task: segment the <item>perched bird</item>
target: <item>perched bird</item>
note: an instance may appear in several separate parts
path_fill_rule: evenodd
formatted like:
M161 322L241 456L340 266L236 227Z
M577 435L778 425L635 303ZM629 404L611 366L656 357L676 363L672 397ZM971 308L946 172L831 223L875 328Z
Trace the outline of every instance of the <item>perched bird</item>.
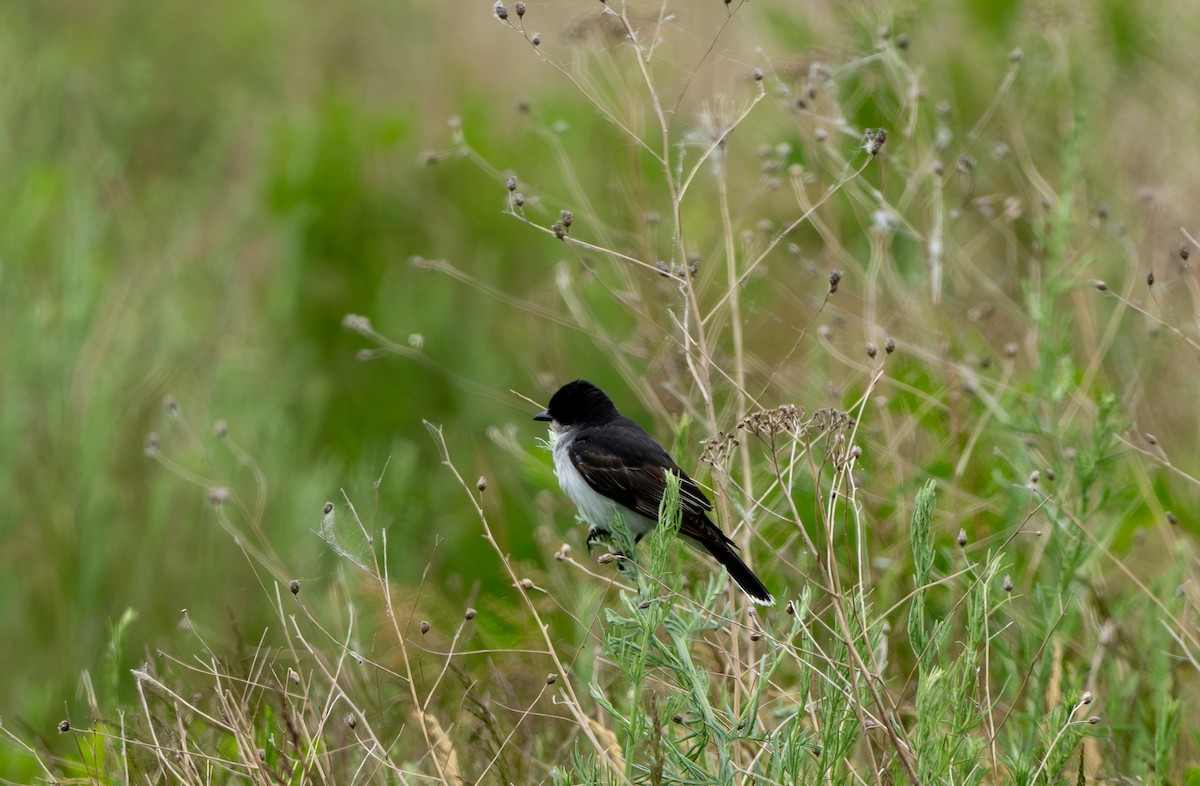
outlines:
M682 518L679 534L690 546L706 551L722 564L740 587L756 604L771 605L775 602L763 583L737 555L736 546L706 514L714 508L699 486L680 468L663 447L635 422L621 415L611 399L600 388L582 379L564 385L551 397L548 408L533 419L551 423L555 470L561 488L571 498L590 527L587 540L589 547L611 535L610 528L618 512L638 542L658 521L659 508L665 492L667 472L676 475L680 482Z

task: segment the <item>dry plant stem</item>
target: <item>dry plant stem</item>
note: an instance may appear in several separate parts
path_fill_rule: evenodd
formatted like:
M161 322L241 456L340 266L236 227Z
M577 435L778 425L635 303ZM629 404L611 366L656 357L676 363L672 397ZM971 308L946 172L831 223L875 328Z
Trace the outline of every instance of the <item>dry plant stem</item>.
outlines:
M494 389L462 376L452 371L448 368L436 362L423 352L408 346L393 341L369 326L351 326L351 330L375 342L380 348L397 355L413 360L453 381L458 385L479 395L487 398L496 399L497 395Z
M557 312L527 299L516 297L481 280L456 267L444 260L431 260L419 257L411 257L408 262L412 267L438 272L482 292L491 298L515 309L532 315L549 323L580 332L586 332L579 324L568 319Z
M863 323L867 331L863 340L867 343L873 343L880 342L882 331L877 312L880 273L884 264L886 242L890 234L882 231L874 230L870 234L870 244L871 250L870 259L864 282L864 306Z
M1147 311L1143 307L1123 296L1110 290L1108 294L1112 295L1127 307L1151 320L1156 324L1166 329L1183 341L1196 357L1200 360L1200 344L1186 335L1182 330L1175 326L1166 322L1160 317Z
M1106 557L1162 612L1163 616L1181 631L1187 631L1188 627L1156 596L1134 572L1102 542L1092 534L1072 512L1060 506L1055 506L1093 546ZM1187 633L1186 638L1193 648L1200 648L1200 642L1195 633ZM1054 504L1052 499L1039 490L1034 489L1041 499L1047 500Z
M1042 772L1044 770L1049 758L1054 751L1066 730L1073 724L1081 722L1072 720L1076 713L1086 705L1082 702L1078 702L1072 709L1066 721L1052 740L1041 760L1030 782L1037 783Z
M526 39L535 55L562 75L611 123L620 130L635 144L643 149L661 163L665 163L648 143L643 140L635 131L625 124L611 111L603 105L599 99L591 94L574 76L567 72L564 68L548 58L539 47L533 44L528 34L523 31L518 30Z
M13 734L7 727L0 723L0 734L7 738L13 742L35 761L45 774L47 783L58 783L58 780L50 770L42 759L38 751ZM128 759L124 758L127 767ZM122 739L125 737L122 731ZM126 783L130 782L127 778Z
M969 438L955 467L954 477L957 479L962 477L964 473L978 441L984 432L986 425L996 411L989 407L983 417L979 419ZM1011 361L1005 363L1001 378L997 384L998 389L1006 388L1012 376L1014 365Z
M413 678L413 671L405 637L400 629L392 598L386 558L387 548L387 532L385 528L381 533L382 539L382 547L385 558L381 565L378 552L374 549L370 549L374 565L374 574L384 593L386 613L401 651L410 695L420 728L430 756L439 777L445 786L451 786L444 770L441 758L436 754L433 740L431 736L425 710L416 692L416 682ZM359 516L343 489L343 497L349 506L355 519ZM342 654L339 658L339 672L347 650L348 646L342 649ZM293 624L299 636L300 632L293 618ZM369 732L370 726L365 717L363 718ZM379 739L371 732L372 739ZM392 766L389 760L387 766Z
M544 685L527 708L522 711L513 727L505 738L501 743L492 757L479 775L475 780L477 784L482 783L488 773L498 760L502 752L517 732L526 718L532 714L532 709L543 697L549 685Z
M717 149L728 142L729 135L751 112L760 101L766 96L765 90L760 84L757 94L752 100L729 125L729 132L712 141L707 148L703 151L682 182L679 189L678 199L682 201L695 177L705 163ZM722 161L722 173L724 168Z
M931 301L935 306L940 305L942 293L943 261L945 245L944 234L945 211L944 198L944 179L939 175L933 173L933 198L932 202L933 226L926 244L929 262L930 278Z
M844 597L831 553L823 559L819 556L816 560L828 591L834 597L832 605L839 628L839 635L845 643L855 668L862 676L876 706L889 711L889 715L883 719L882 723L903 767L913 783L919 786L921 782L916 772L911 745L897 730L891 719L895 717L897 708L893 702L886 702L877 685L883 681L863 660L856 645L856 637L850 628L843 601ZM833 525L837 494L830 494L824 514L827 542L832 541ZM810 471L814 478L821 476L819 471L809 451ZM854 704L861 715L865 710L856 699ZM797 522L801 520L796 510Z
M868 157L861 166L829 187L819 200L812 204L802 207L803 212L779 232L742 270L737 281L739 287L761 265L773 250L792 232L811 217L834 194L848 183L862 174L873 159ZM705 321L711 319L716 312L725 305L727 299L731 297L733 289L725 293L709 311Z
M621 583L614 578L600 574L589 569L589 568L572 557L567 556L562 560L591 577L626 592L631 592L636 591L634 587Z
M726 264L731 336L733 344L734 378L734 390L738 413L744 415L747 410L745 351L737 269L737 259L733 225L730 211L727 170L722 159L719 163L717 179ZM753 498L752 467L748 440L741 440L739 444L739 456L742 467L742 490L748 498Z
M695 338L687 328L688 322L684 320L685 356L704 400L709 433L717 433L718 423L712 393L708 344L705 336L703 320L696 297L693 278L688 264L681 211L682 196L671 165L671 140L670 125L647 65L648 61L635 30L629 20L623 3L618 15L632 43L636 58L661 135L661 153L654 156L661 167L671 204L674 233L674 253L684 272L683 287L686 292L686 301L695 323ZM723 499L719 501L722 517L728 519L728 505ZM692 362L693 350L705 361L697 365ZM606 12L613 12L606 4Z
M169 779L166 770L170 769L175 780L186 783L182 773L177 772L172 763L163 753L164 749L158 737L152 714L149 708L144 689L144 681L139 679L137 685L139 698L146 720L156 755L155 759L158 765L160 778ZM218 724L218 728L224 728L232 733L232 730L222 724Z
M989 104L967 136L967 144L965 152L970 150L972 145L977 141L984 128L988 123L1000 104L1010 91L1019 71L1019 60L1011 65Z
M422 713L428 712L429 705L432 701L437 690L449 669L455 654L456 647L464 629L465 625L465 621L461 621L456 629L449 646L449 650L445 655L445 659L441 670L429 689L427 697L424 703L420 708Z
M864 419L865 408L877 384L883 375L884 371L881 365L872 375L855 408L857 412L853 425L846 437L846 457L838 474L838 488L849 487L848 498L856 531L855 536L858 573L855 585L858 595L858 599L855 608L861 611L866 610L865 579L867 574L865 546L866 538L862 524L861 505L857 497L857 491L852 472L855 460L850 454L856 443L859 428ZM866 644L867 619L860 619L860 626Z
M560 677L567 704L581 730L614 776L619 776L625 783L629 782L623 767L618 768L607 748L596 737L581 706L570 679L570 673L559 658L549 634L547 625L542 620L536 606L525 590L509 559L493 536L487 517L478 499L471 491L471 487L459 472L453 463L441 428L425 420L426 427L437 443L442 457L442 464L448 468L470 500L482 527L484 536L497 555L529 611L546 646L546 653L552 660Z
M572 279L569 271L565 265L559 265L555 277L557 288L565 304L580 327L592 336L604 349L624 379L637 379L642 375L632 365L627 354L619 351L611 339L594 321L572 286ZM658 416L665 418L667 414L665 409L655 396L647 402Z
M887 709L877 686L879 679L861 658L855 645L855 638L850 629L845 613L842 594L821 553L802 525L802 519L791 493L783 494L787 500L795 523L821 574L826 592L833 597L833 606L840 630L839 635L846 644L858 672L864 676L876 706ZM910 744L899 736L889 718L874 719L868 709L859 702L851 686L847 690L847 695L854 703L864 729L868 728L867 721L869 717L885 728L900 759L902 765L914 784L920 784L911 758L912 752ZM771 451L777 481L781 487L788 488L779 465L777 451ZM879 368L873 377L862 399L864 403L869 399L869 392L882 376L883 370ZM812 477L816 479L821 476L813 460L811 450L806 450L805 454L809 460ZM890 716L895 717L896 707L892 702ZM832 514L826 513L826 519Z
M326 709L322 717L322 723L331 716L334 702L344 702L354 711L357 721L363 725L365 734L372 744L370 747L364 746L367 752L392 771L399 774L403 770L390 760L387 749L380 741L370 723L368 716L358 707L340 687L340 680L346 658L349 652L348 642L350 630L348 625L347 643L342 646L335 670L331 669L318 650L309 643L300 628L294 615L288 617L295 637L309 654L330 686L337 690L331 690ZM429 740L429 736L424 724L424 715L418 712L427 746L440 778L444 780L439 761ZM413 680L407 680L414 697L414 707L420 707L416 702Z

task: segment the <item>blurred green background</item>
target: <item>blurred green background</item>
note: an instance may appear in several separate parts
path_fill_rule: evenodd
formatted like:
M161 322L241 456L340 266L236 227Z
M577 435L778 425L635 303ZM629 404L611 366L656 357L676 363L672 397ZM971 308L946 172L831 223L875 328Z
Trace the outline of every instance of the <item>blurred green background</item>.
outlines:
M533 192L570 193L569 170L593 186L631 153L564 78L493 18L490 2L180 2L51 0L0 4L0 305L6 318L0 337L0 482L9 513L0 521L0 714L7 727L44 739L60 718L87 721L80 671L109 669L124 696L127 671L173 635L183 610L220 638L255 640L270 611L245 601L274 577L256 574L218 524L207 499L210 487L225 487L254 509L255 475L212 431L219 419L267 479L261 527L291 575L320 586L336 568L318 537L322 503L349 495L372 526L389 526L393 579L413 584L430 565L430 584L451 604L501 580L461 493L443 470L421 421L440 423L463 466L490 478L488 505L506 547L524 560L544 560L530 526L537 493L554 483L545 464L515 462L486 432L514 424L520 442L540 436L519 393L543 401L557 383L586 374L647 417L590 336L541 315L563 311L553 280L558 260L579 261L554 240L505 215L504 171L513 166ZM986 112L1018 46L1027 60L1002 113L1028 133L1021 161L1057 162L1041 175L1056 183L1074 166L1087 213L1136 228L1139 265L1127 265L1121 239L1098 245L1097 276L1177 278L1178 227L1197 216L1197 77L1183 61L1199 12L1188 3L1048 2L783 3L758 0L739 9L708 56L699 31L723 23L725 4L694 1L685 10L683 42L666 57L666 76L698 73L678 109L683 126L713 93L748 94L747 72L766 58L826 56L837 63L873 47L882 25L903 34L927 103L949 102L945 122L962 141ZM994 326L955 333L973 299L948 307L935 340L907 313L888 317L901 339L964 356L996 350L1016 334ZM568 40L572 22L591 5L529 2L550 59L569 63L573 46L593 53L586 79L603 82L603 43ZM1132 407L1141 427L1197 440L1194 398L1152 389ZM341 326L348 313L365 315L381 333L422 352L430 362L389 355L364 363L357 354L371 343ZM845 86L854 127L898 124L872 96L874 75L866 68ZM814 359L786 394L813 407L843 400L826 387L831 360ZM1192 359L1175 349L1125 350L1126 362L1190 380ZM596 212L613 226L636 224L642 214L620 198L637 185L597 193ZM867 257L861 204L843 206L848 253ZM965 206L1018 175L986 175L950 196ZM139 615L120 653L106 654L111 628L128 608ZM608 332L626 337L629 319L598 291ZM477 284L409 264L413 255L446 260ZM793 302L766 283L750 295L763 311ZM480 161L454 156L452 116ZM146 456L148 432L177 471ZM766 323L755 340L791 345ZM985 160L993 143L984 133L970 153ZM572 125L557 143L550 127L560 119ZM1014 290L1025 272L1008 268ZM654 363L634 354L639 372Z

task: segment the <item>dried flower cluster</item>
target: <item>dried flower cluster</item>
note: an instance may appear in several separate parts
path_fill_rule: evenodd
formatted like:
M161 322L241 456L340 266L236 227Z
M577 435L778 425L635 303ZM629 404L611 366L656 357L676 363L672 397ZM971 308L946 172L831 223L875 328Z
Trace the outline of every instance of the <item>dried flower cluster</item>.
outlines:
M811 417L804 419L802 411L798 411L794 405L783 405L776 408L752 413L741 419L733 430L719 432L713 439L706 441L701 460L712 465L722 465L728 460L734 449L740 446L740 433L747 433L772 443L781 435L789 435L795 439L807 442L820 435L833 434L838 438L833 441L843 447L837 451L842 454L847 442L844 438L844 432L854 425L853 419L845 412L831 408L816 410Z

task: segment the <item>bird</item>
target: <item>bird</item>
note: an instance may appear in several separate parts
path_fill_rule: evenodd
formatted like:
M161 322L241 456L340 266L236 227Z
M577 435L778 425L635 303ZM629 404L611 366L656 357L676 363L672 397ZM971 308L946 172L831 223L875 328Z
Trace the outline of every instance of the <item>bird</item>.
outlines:
M666 450L636 422L622 415L610 397L593 383L581 379L565 384L555 392L545 410L533 416L534 421L549 422L555 471L561 489L574 503L589 526L587 541L589 548L611 536L611 525L619 513L637 542L658 524L659 507L666 491L668 473L675 475L680 483L681 513L679 536L691 546L714 556L753 603L768 606L775 602L764 584L737 554L737 545L708 517L713 505L695 481L682 470Z

